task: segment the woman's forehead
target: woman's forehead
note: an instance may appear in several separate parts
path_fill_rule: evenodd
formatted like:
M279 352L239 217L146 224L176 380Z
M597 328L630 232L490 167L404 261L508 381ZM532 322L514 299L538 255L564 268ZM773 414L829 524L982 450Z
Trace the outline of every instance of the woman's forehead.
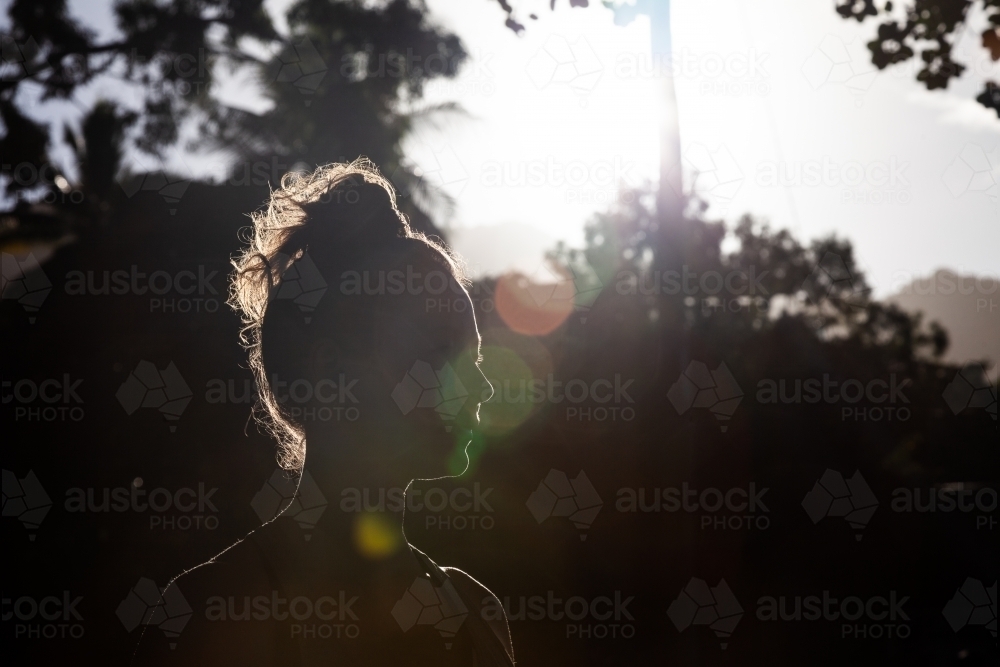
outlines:
M465 292L447 299L447 305L438 300L411 300L408 307L390 315L405 336L407 330L431 339L445 339L459 342L464 345L474 344L478 347L480 338L471 300Z

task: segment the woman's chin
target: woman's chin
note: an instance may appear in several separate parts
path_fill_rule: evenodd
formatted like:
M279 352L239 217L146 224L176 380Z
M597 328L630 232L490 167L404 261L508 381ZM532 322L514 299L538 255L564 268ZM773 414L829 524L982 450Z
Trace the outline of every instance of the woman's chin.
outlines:
M472 431L468 429L459 429L457 427L446 433L440 432L433 434L424 433L418 444L413 444L404 455L397 459L399 465L405 468L411 479L431 479L443 477L457 476L467 469L469 461L467 451L473 437ZM418 439L412 437L411 442Z

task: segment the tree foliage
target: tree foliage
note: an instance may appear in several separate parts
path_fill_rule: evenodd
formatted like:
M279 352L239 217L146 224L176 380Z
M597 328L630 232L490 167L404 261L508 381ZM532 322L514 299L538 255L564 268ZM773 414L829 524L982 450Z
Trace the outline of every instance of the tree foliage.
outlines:
M918 57L923 63L915 78L930 90L947 88L951 79L961 77L967 66L953 59L953 50L959 34L966 24L971 11L978 7L986 16L989 25L981 34L981 43L993 62L1000 60L1000 0L913 0L897 8L891 0L886 0L879 9L874 0L839 0L835 10L844 18L863 22L870 17L880 20L875 38L868 43L874 65L880 69ZM1000 90L996 81L987 81L982 92L975 98L983 105L994 110L1000 118Z
M140 92L141 108L116 111L110 101L102 101L77 127L66 130L86 171L104 170L80 175L89 200L108 197L107 184L117 175L122 147L129 144L156 157L179 142L184 121L195 120L200 131L194 147L217 150L238 163L233 176L255 161L280 162L288 169L298 162L313 165L367 154L396 179L404 195L430 191L428 184L403 160L401 142L420 120L445 109L420 108L419 102L426 81L455 75L467 55L457 37L432 25L422 0L387 0L375 3L353 0L297 0L287 11L289 35L278 34L261 0L120 0L113 5L119 34L113 40L102 40L69 15L65 0L14 0L9 9L11 32L3 37L4 70L0 88L0 110L6 131L3 141L5 163L49 164L49 128L23 109L25 87L40 89L40 100L73 99L77 90L101 77L115 77ZM260 83L271 108L261 113L228 107L215 94L222 79L242 69ZM436 229L424 207L407 197L404 205L418 227L430 232ZM51 182L5 183L10 189L54 189ZM101 150L111 159L96 159Z

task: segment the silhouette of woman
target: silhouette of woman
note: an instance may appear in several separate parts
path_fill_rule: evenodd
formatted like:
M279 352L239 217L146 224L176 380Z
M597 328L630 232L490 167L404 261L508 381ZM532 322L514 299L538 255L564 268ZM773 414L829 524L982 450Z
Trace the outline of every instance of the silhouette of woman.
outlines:
M377 493L409 487L411 480L445 477L463 457L478 421L479 406L493 391L478 367L480 339L460 262L442 244L413 231L397 207L393 187L367 159L322 166L310 174L287 174L265 209L254 214L251 244L236 261L230 301L244 318L243 338L259 390L258 418L277 439L282 468L300 474L296 500L279 509L275 518L211 560L185 572L169 585L179 588L193 612L172 650L159 632L145 631L134 664L390 665L514 665L507 618L495 618L499 603L489 590L461 570L441 567L405 540L400 524L386 532L385 517L345 510L341 498L361 490ZM257 510L283 495L264 489L254 503ZM449 308L428 308L427 298L450 300ZM284 481L277 473L271 487Z

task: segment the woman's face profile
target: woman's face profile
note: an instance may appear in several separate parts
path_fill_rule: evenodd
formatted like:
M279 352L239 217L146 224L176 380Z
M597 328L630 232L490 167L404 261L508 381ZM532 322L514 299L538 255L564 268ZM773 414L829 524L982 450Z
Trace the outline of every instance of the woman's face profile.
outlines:
M448 273L451 287L438 295L428 292L425 286L435 281L412 281L400 294L337 294L337 300L360 300L354 306L374 309L375 315L370 332L346 331L355 325L350 321L323 324L340 330L328 332L338 338L361 336L359 353L343 356L331 381L350 389L337 398L355 409L348 418L347 410L341 410L337 421L317 403L315 415L331 416L330 420L305 421L307 448L351 446L352 454L402 479L424 479L460 474L468 464L465 451L479 422L479 405L491 397L493 389L479 368L480 338L471 298ZM354 442L345 443L347 433Z

